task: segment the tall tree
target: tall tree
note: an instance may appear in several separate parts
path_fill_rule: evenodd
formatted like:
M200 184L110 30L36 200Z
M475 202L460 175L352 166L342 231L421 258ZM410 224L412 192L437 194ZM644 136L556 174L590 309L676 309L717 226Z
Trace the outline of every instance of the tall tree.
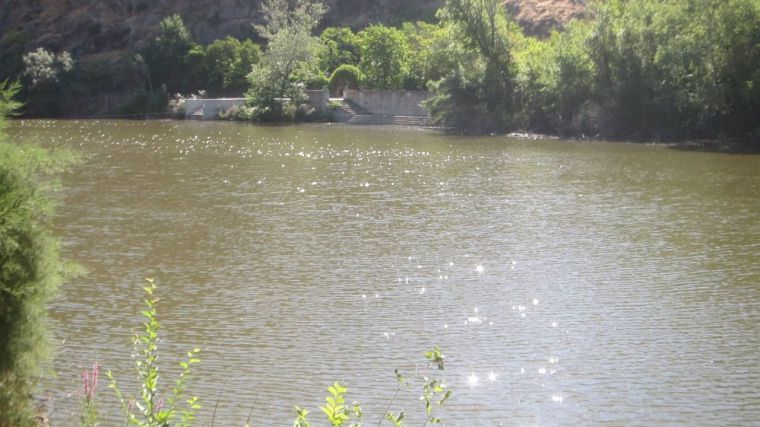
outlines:
M511 50L510 32L518 32L516 24L509 18L501 0L447 0L441 15L445 23L450 24L467 53L461 56L458 65L436 86L436 95L429 103L434 119L441 125L452 126L471 133L481 133L507 130L513 126L514 101L514 67Z
M405 34L398 29L381 25L371 25L359 33L361 50L361 58L360 67L363 77L363 84L370 88L383 89L397 89L401 88L406 70L409 51L409 46Z
M319 39L311 34L327 10L321 2L306 0L298 0L293 8L289 8L287 0L264 0L262 4L262 12L264 24L254 26L261 37L267 41L267 48L260 63L249 76L250 89L247 94L250 105L263 114L270 115L272 119L282 118L284 98L289 98L291 105L299 103L303 98L303 87L297 82L291 82L291 74L300 67L316 67L316 52Z
M175 78L185 72L186 67L186 57L193 44L192 38L180 15L176 14L164 18L160 24L159 34L148 46L144 53L145 60L150 69L153 86L165 85L169 92L184 91L183 79Z

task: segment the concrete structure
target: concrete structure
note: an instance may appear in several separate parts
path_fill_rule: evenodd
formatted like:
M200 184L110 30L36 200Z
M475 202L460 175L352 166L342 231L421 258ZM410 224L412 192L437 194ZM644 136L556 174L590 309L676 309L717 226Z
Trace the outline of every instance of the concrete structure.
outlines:
M422 102L430 98L431 94L427 91L382 90L347 90L344 91L344 100L348 102L356 105L371 115L396 116L429 117L429 113L426 109L422 107Z
M328 104L330 99L329 92L327 89L322 89L320 90L305 90L306 95L308 96L308 100L309 104L313 106L316 110L322 113L326 112L328 108Z
M234 107L239 107L245 104L245 98L222 98L218 99L185 99L185 118L199 118L203 120L213 120L219 118L220 113L227 112Z
M185 100L185 118L198 118L204 120L213 120L219 118L220 113L225 113L235 107L243 106L245 102L245 98L221 98L217 99L189 99ZM308 102L316 109L321 112L325 112L328 108L329 94L328 90L306 90L305 93L308 98Z

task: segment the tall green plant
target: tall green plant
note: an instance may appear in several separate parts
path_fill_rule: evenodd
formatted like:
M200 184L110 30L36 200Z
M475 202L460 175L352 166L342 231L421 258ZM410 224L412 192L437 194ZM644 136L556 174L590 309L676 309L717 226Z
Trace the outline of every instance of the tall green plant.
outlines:
M452 391L447 389L445 381L435 378L431 378L426 375L427 371L434 367L443 372L445 357L437 346L423 354L428 361L428 367L416 373L415 378L407 378L397 369L395 370L397 389L377 423L378 427L387 421L395 427L405 427L406 414L402 409L398 414L391 410L398 396L403 388L410 386L414 379L423 379L421 399L425 406L425 420L423 427L429 424L438 424L443 421L435 414L435 407L444 405L452 396ZM362 427L363 413L360 405L354 402L351 408L346 402L345 395L348 389L337 383L327 388L329 394L326 398L326 404L320 408L332 427L341 427L351 420L350 427ZM296 416L293 427L312 427L307 418L309 411L296 405Z
M40 371L40 364L49 357L46 323L46 304L72 270L60 257L58 241L51 232L51 217L54 205L49 196L56 186L53 177L73 162L74 155L62 152L52 153L36 146L11 144L4 132L7 116L14 113L21 105L12 98L20 89L19 83L0 83L0 427L34 426L34 409L31 395Z
M133 359L140 386L139 395L127 398L121 391L111 371L107 372L111 387L120 403L128 424L145 427L191 426L195 418L196 411L201 407L197 397L193 396L182 402L185 397L185 387L192 365L201 362L197 357L200 350L196 348L187 353L187 359L179 363L182 372L164 400L159 389L158 347L160 323L157 318L156 304L159 300L156 295L156 285L152 279L147 279L147 285L144 289L146 294L145 302L147 309L142 312L145 319L143 324L144 330L142 334L135 333L133 339L134 350Z

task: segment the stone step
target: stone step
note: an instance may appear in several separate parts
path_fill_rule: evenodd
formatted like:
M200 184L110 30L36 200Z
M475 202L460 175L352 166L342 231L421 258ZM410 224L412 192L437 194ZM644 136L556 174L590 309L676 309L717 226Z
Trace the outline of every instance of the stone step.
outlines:
M375 115L354 115L346 122L350 124L365 125L392 125L415 126L430 126L430 121L429 117L419 116L397 116Z

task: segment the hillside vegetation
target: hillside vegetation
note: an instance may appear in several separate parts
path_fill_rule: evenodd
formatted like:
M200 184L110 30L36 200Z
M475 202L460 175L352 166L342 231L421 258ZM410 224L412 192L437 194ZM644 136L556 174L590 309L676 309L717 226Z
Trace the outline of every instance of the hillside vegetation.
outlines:
M251 23L261 24L260 0L76 0L6 0L0 11L0 32L5 40L3 47L7 48L10 35L17 41L22 40L27 51L42 47L55 52L66 50L77 56L100 54L128 49L138 50L146 45L158 33L160 21L168 15L179 14L197 42L206 44L229 35L238 38L257 38ZM399 25L404 22L420 20L433 22L436 10L444 5L444 0L328 0L324 2L328 9L321 26L349 27L357 31L372 23ZM543 31L585 11L585 0L506 0L505 5L516 13L518 21L527 29Z

